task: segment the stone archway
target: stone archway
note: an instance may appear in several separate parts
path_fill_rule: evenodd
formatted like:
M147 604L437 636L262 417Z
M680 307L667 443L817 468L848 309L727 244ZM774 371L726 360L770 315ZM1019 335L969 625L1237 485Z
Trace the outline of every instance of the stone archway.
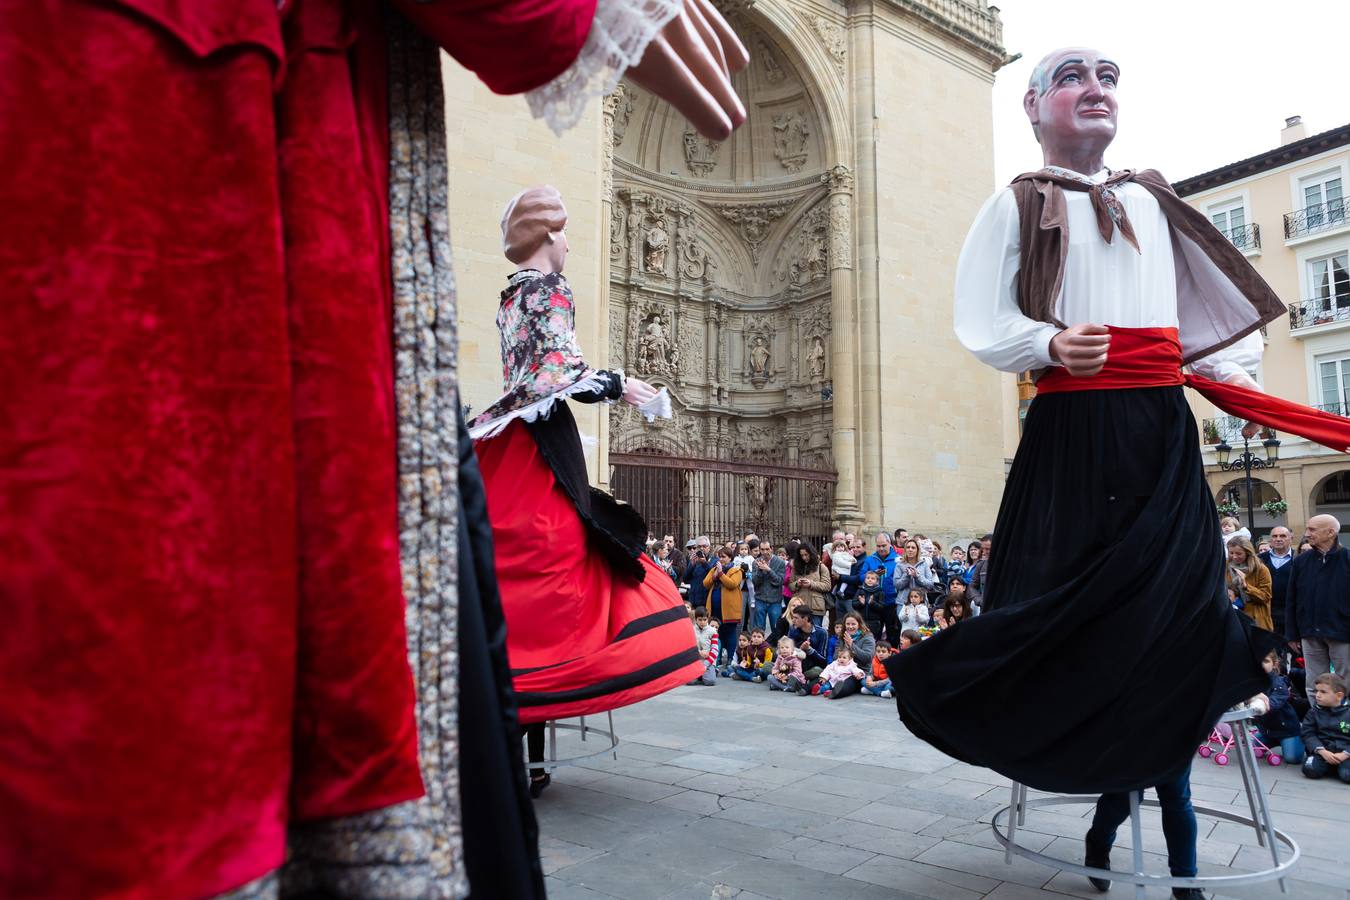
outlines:
M1327 514L1335 516L1342 524L1343 531L1350 527L1350 469L1341 469L1324 476L1315 485L1309 495L1309 516Z
M1278 501L1283 499L1277 486L1254 475L1252 479L1251 502L1253 513L1253 535L1267 534L1274 526L1288 524L1285 514L1273 515L1264 508L1264 504L1271 501ZM1245 476L1240 476L1230 479L1217 489L1215 496L1216 504L1231 503L1238 508L1237 517L1244 525L1248 525L1246 513L1248 502Z
M840 519L857 513L857 492L852 483L853 359L837 360L836 309L853 309L852 173L836 156L846 141L830 123L820 87L784 33L744 10L735 14L737 30L754 50L752 66L736 78L749 113L747 124L725 142L707 141L671 110L627 83L607 107L613 150L609 214L609 349L611 362L670 390L676 414L673 422L647 426L631 408L617 404L610 413L608 450L629 469L653 454L717 464L729 471L754 464L800 474L818 511ZM847 433L848 482L835 489L836 451ZM688 509L680 517L706 521L711 515Z

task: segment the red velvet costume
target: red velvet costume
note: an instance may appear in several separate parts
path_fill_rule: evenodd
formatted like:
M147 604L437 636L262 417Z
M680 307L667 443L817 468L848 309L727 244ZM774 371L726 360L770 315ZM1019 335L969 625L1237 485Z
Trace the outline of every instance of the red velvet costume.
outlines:
M381 808L422 794L400 580L390 314L386 60L380 9L336 0L181 2L177 0L0 0L0 104L3 225L0 230L0 587L6 624L0 644L0 896L199 898L245 884L283 862L287 823ZM568 66L584 42L597 0L463 0L398 6L497 91L516 92L544 83Z

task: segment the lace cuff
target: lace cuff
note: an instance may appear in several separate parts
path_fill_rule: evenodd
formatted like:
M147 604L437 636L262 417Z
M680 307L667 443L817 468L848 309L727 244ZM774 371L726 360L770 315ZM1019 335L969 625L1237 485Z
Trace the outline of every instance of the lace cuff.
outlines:
M627 69L639 62L651 40L683 8L683 0L598 0L593 23L578 57L566 70L551 81L527 93L525 97L534 118L543 118L554 133L560 135L579 121L590 98L604 96L612 92Z
M672 418L672 409L670 397L666 389L662 387L659 392L649 400L637 406L638 411L643 415L647 423L652 423L657 418Z

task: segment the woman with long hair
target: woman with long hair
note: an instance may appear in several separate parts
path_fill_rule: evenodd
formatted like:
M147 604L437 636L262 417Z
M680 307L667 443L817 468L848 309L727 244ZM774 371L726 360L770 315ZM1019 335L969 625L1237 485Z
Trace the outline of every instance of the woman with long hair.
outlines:
M982 555L982 544L977 541L971 541L966 550L966 560L962 575L962 579L968 587L975 572L978 563Z
M1228 584L1244 602L1240 610L1265 630L1273 630L1272 608L1272 578L1269 570L1258 556L1251 542L1247 538L1234 536L1227 542L1228 570Z
M922 555L918 540L914 538L907 538L902 546L900 559L896 562L894 580L897 598L907 597L910 590L921 590L926 601L928 592L936 589L936 581L932 573L930 560Z
M792 572L789 580L793 591L789 609L803 602L808 606L814 623L818 626L823 625L823 620L827 607L827 598L832 586L830 570L827 564L822 563L810 543L801 543L792 557Z

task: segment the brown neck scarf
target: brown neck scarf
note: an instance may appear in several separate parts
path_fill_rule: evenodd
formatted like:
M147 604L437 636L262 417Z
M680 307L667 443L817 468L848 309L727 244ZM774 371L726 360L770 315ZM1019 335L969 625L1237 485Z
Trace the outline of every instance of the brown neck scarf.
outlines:
M1115 229L1119 229L1121 235L1138 253L1141 249L1123 205L1113 188L1134 179L1135 173L1129 169L1110 173L1103 182L1097 183L1082 174L1057 166L1047 166L1037 172L1020 175L1013 181L1031 180L1045 182L1062 190L1055 190L1053 186L1047 193L1046 204L1046 214L1052 213L1051 204L1056 206L1055 215L1066 215L1062 189L1081 191L1089 194L1100 235L1107 244L1112 243Z

